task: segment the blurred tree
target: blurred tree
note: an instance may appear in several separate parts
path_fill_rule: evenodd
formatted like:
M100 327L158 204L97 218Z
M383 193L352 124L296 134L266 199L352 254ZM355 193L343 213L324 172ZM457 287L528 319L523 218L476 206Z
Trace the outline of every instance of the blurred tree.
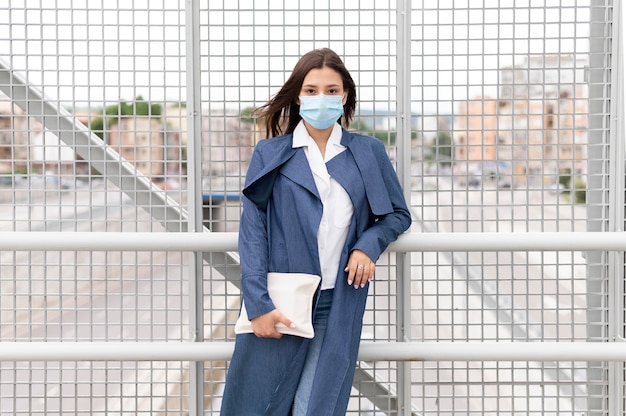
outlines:
M252 116L255 110L255 108L251 106L245 108L241 110L240 114L242 122L243 122L250 124L254 124L256 119Z
M432 144L431 153L435 161L442 164L446 165L451 164L453 152L453 144L452 137L449 133L444 131L440 131L434 139Z
M104 140L104 132L110 128L120 117L129 116L150 116L159 117L162 113L162 106L159 104L144 100L142 96L137 96L134 102L121 102L107 106L104 110L104 116L92 119L89 127L97 136Z

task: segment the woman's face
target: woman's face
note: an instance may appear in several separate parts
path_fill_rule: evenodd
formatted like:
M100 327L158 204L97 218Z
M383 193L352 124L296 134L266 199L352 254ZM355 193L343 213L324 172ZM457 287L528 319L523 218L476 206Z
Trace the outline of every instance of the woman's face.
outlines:
M340 74L327 66L322 68L315 68L310 70L305 77L300 91L299 96L313 96L321 94L328 95L343 95L342 103L345 105L347 97L347 91L344 91L342 78Z

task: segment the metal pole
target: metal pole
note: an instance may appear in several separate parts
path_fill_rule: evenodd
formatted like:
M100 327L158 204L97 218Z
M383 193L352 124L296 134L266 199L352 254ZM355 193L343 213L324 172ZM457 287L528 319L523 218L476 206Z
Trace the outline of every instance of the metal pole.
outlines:
M624 213L625 147L623 114L624 108L624 79L622 55L623 49L621 2L613 1L611 35L611 76L610 85L615 87L611 88L610 111L610 117L611 125L609 137L609 194L608 213L609 231L620 232L624 230ZM611 342L623 337L624 319L624 297L625 293L624 280L624 252L613 251L608 253L609 303L608 330ZM609 366L609 414L623 414L624 410L623 400L618 399L623 394L624 374L624 362L611 362Z
M186 53L187 129L188 197L188 228L191 233L203 233L202 213L201 124L200 71L200 39L199 32L200 22L199 18L200 8L198 2L193 0L186 0ZM189 291L190 341L198 344L204 341L203 302L203 253L199 251L190 252L189 273ZM189 379L190 384L189 411L190 416L198 416L203 414L204 402L204 362L200 360L189 361L190 374Z
M397 89L396 93L397 99L396 141L397 151L397 170L400 182L403 187L406 200L410 206L411 196L410 182L411 166L411 118L412 114L410 97L411 77L411 7L410 0L397 0ZM411 315L411 271L410 254L399 251L396 255L396 300L397 308L396 313L397 319L396 340L402 342L410 341ZM410 415L412 407L411 396L411 363L398 363L397 388L398 415Z
M611 17L610 3L620 3L604 0L591 0L590 7L589 66L587 77L589 89L589 119L587 197L587 230L594 232L613 232L615 213L610 207L616 191L614 180L610 177L616 153L613 147L616 143L614 133L612 139L607 133L609 124L615 122L617 116L614 97L607 97L606 87L611 81L610 77L618 75L617 56L611 48L619 46L619 42L610 42L608 27ZM616 280L615 260L610 252L586 252L587 266L587 340L603 343L614 339L616 303L614 295ZM614 392L617 368L600 358L598 361L589 363L587 372L590 382L588 386L588 408L591 413L600 413L612 408L617 408L611 397ZM609 69L605 67L608 59L614 67ZM621 153L619 164L623 163L624 155ZM611 88L612 94L617 89ZM624 193L623 187L619 192Z

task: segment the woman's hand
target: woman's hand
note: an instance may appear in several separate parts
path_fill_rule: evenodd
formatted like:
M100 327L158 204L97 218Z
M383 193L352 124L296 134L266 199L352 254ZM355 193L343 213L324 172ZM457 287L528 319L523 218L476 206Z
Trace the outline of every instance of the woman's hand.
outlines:
M251 324L255 335L260 338L274 338L278 339L282 337L282 334L276 330L276 324L281 323L290 328L295 328L295 324L282 314L277 308L267 313L259 316L251 320Z
M366 283L374 278L375 264L364 251L356 249L351 252L347 266L344 271L348 272L347 283L350 285L354 284L355 289L361 288L365 287Z

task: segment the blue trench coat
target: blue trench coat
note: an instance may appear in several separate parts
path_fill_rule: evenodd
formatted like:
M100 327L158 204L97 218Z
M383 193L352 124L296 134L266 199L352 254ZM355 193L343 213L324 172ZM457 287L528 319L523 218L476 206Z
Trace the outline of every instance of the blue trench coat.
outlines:
M377 139L343 130L341 143L348 148L326 164L329 174L337 180L348 193L354 206L354 213L342 254L321 356L318 365L308 411L309 415L320 416L345 415L355 369L368 288L357 289L347 284L347 275L343 270L353 249L361 249L375 262L390 243L410 227L411 219L398 179L382 143ZM249 166L244 189L243 213L240 224L239 243L242 271L242 293L250 319L275 309L267 293L266 272L297 272L321 275L316 236L323 207L303 148L292 148L292 134L259 141ZM309 343L308 339L285 335L280 339L257 338L254 334L239 334L237 338L223 397L221 416L289 416Z

